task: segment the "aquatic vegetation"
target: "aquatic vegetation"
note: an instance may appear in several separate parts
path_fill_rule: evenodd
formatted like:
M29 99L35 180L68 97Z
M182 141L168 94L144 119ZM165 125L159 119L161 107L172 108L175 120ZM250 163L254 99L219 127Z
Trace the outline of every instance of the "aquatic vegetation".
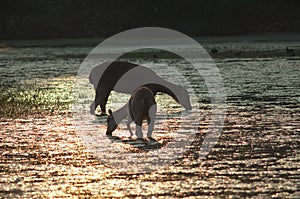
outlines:
M0 85L0 102L1 100L0 109L0 117L5 118L11 117L15 118L27 116L41 116L56 113L70 109L71 100L72 78L65 78L59 79L53 80L48 82L38 83L29 83L15 84L11 87L8 87L8 85Z

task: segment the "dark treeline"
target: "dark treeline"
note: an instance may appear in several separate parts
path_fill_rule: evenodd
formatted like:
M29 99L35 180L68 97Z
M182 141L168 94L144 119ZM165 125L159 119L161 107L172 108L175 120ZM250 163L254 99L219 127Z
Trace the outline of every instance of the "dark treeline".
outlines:
M0 11L0 39L54 38L77 37L105 37L132 28L147 26L157 26L175 29L191 36L218 35L231 35L270 32L300 32L300 1L294 0L182 0L48 0L7 0L1 2Z

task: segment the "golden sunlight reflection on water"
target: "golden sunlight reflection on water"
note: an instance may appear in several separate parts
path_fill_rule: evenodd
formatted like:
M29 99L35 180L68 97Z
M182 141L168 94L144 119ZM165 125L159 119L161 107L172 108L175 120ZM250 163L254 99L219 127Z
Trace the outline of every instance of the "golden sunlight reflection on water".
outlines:
M136 171L126 172L109 167L104 164L89 152L78 135L71 114L68 110L57 114L37 116L21 116L14 119L1 116L0 121L0 198L63 198L70 197L81 198L156 197L161 198L206 197L243 197L266 198L274 197L283 198L299 198L300 166L299 142L300 138L299 78L300 74L298 60L278 59L218 60L218 64L226 86L228 97L228 109L223 131L217 144L205 159L198 161L197 157L199 146L205 135L205 129L209 123L210 104L201 88L199 102L200 114L199 121L191 120L186 121L198 129L196 136L183 157L161 169L145 173ZM181 121L170 117L165 124L158 120L156 137L171 135L172 131L177 128ZM105 118L95 118L100 132L105 131ZM130 135L122 125L116 133L122 135ZM167 101L170 106L166 112L174 115L172 102ZM131 146L121 143L116 143L127 149L132 150ZM123 167L133 167L129 163ZM64 92L69 92L63 85ZM178 62L170 62L171 65ZM195 86L200 82L194 82Z
M233 193L236 195L243 194L263 193L268 194L276 190L285 190L296 191L295 183L299 178L299 163L300 157L296 150L298 134L294 132L299 128L299 121L294 119L300 116L300 112L281 116L285 123L293 127L287 130L277 128L277 133L272 129L261 129L263 124L276 122L277 110L269 111L268 116L264 115L264 110L253 110L254 115L257 119L254 124L250 125L254 121L249 117L243 117L247 112L230 107L225 126L225 130L220 139L219 143L204 161L200 162L193 159L193 150L189 151L186 158L161 170L157 170L149 173L129 172L125 173L105 166L89 153L76 133L76 128L68 116L50 116L46 118L8 119L1 119L1 170L1 187L5 187L6 192L1 191L3 195L11 194L15 196L30 197L34 195L38 197L51 197L82 196L87 197L98 196L105 197L166 196L181 197L187 195L201 195ZM123 165L128 167L132 165ZM280 195L284 195L283 191Z

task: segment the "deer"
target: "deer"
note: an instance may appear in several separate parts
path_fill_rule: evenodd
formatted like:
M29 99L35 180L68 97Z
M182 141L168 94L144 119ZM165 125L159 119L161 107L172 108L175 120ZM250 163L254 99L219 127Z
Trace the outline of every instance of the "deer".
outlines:
M114 91L127 94L131 94L138 88L142 86L147 87L151 90L154 96L159 92L165 93L171 96L174 100L180 104L187 110L191 110L192 108L188 92L184 87L165 80L160 77L153 71L149 68L128 62L117 61L115 62L105 62L99 65L92 69L89 75L89 80L91 84L93 84L95 92L95 98L93 102L90 107L90 113L95 115L95 110L99 104L101 109L101 114L106 114L106 104L111 91L115 90Z
M143 120L147 119L148 127L147 138L152 140L152 133L154 129L154 125L156 116L157 106L152 90L146 87L142 86L135 90L131 96L128 102L121 108L117 110L113 113L111 109L109 109L109 115L107 119L107 128L106 135L111 136L113 131L117 128L118 124L125 118L128 117L127 127L130 132L132 138L133 134L130 125L133 121L136 125L136 135L139 139L143 139L142 126Z

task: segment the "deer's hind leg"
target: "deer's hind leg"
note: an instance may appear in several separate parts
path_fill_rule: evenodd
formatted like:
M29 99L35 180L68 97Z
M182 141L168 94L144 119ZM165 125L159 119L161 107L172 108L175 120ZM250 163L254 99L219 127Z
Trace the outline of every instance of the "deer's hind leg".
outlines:
M157 105L155 104L153 105L149 108L149 114L147 118L148 128L147 137L150 138L152 137L152 133L154 129L154 125L156 117Z
M142 117L135 117L136 131L136 135L139 139L142 138L143 138L142 128L142 124L143 120ZM139 118L137 121L136 118Z
M143 138L142 127L142 125L140 125L136 124L136 135L139 139Z
M128 116L127 127L131 135L129 136L132 137L133 136L133 132L130 126L131 122L132 124L132 119L129 117Z

